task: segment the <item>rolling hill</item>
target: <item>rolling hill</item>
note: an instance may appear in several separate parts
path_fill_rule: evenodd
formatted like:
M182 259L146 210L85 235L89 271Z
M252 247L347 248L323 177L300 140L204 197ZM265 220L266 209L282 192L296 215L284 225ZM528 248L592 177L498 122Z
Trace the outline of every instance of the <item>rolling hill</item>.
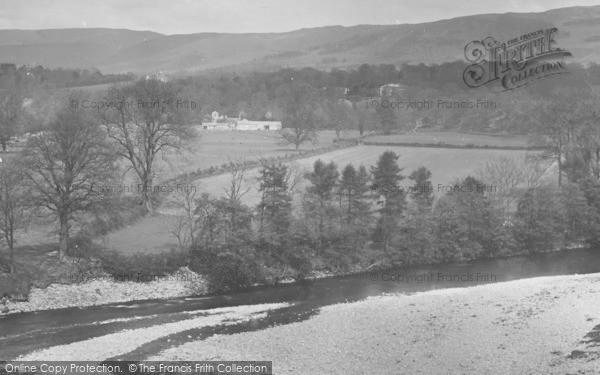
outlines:
M562 8L540 13L513 13L476 15L419 24L389 25L329 26L282 33L250 33L246 34L204 33L184 35L165 35L148 31L103 29L17 30L0 30L0 61L20 64L39 64L49 67L87 68L95 67L109 73L133 71L137 73L156 72L198 71L221 68L241 70L255 70L310 66L324 69L349 67L364 63L438 63L463 59L464 46L470 41L492 36L499 40L505 40L544 28L555 26L559 28L558 46L573 52L573 62L600 62L600 6Z

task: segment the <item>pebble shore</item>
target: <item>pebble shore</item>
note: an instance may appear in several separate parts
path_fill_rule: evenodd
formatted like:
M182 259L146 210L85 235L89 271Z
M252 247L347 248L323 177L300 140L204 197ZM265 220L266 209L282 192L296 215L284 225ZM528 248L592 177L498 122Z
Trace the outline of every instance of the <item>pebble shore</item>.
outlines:
M34 288L30 291L28 301L24 302L11 302L7 304L9 314L22 312L57 309L71 307L84 307L123 302L138 301L154 299L166 299L205 294L207 290L207 283L203 277L186 268L182 268L175 273L158 280L147 282L123 281L116 281L108 275L81 283L69 284L53 284L44 289Z
M438 290L410 295L391 295L371 298L358 302L323 307L319 314L306 321L273 327L265 330L229 335L218 335L169 349L155 356L154 360L271 360L276 374L391 374L396 373L429 374L437 373L452 374L600 374L600 345L585 343L584 339L600 322L600 274L536 278L464 288Z

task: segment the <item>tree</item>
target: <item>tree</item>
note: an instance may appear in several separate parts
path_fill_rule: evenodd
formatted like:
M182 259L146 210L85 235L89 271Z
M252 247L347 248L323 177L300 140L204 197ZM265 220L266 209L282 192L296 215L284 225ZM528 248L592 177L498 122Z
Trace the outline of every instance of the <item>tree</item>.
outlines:
M195 202L196 208L195 214L197 231L194 237L194 245L198 248L237 244L250 242L252 230L251 225L252 212L250 208L237 201L232 201L225 197L215 199L205 193Z
M315 101L316 95L313 88L306 84L297 84L293 83L287 90L282 93L281 99L285 114L283 121L283 125L284 129L280 133L284 142L294 145L297 151L302 143L309 142L315 145L318 141L317 127L316 123L318 119L316 115Z
M352 128L351 122L354 122L353 113L350 106L340 100L335 101L328 101L326 105L327 116L328 120L328 125L334 129L336 134L336 138L339 138L341 131Z
M292 199L290 194L288 182L289 175L287 166L281 163L277 164L269 163L271 164L264 164L259 171L258 181L259 185L258 189L261 194L261 200L257 207L258 215L259 219L260 235L264 237L266 233L272 234L276 237L284 236L289 229L291 217L291 203Z
M28 215L30 211L28 204L28 188L24 180L25 176L22 169L12 164L9 164L0 166L0 231L9 251L9 273L15 272L14 259L15 231L26 227L28 223Z
M379 192L377 199L383 198L382 207L379 211L379 216L374 234L373 239L376 244L380 245L383 251L387 252L392 233L398 229L402 213L406 205L406 198L403 190L399 188L399 182L405 178L401 173L403 169L398 166L397 161L400 157L392 151L385 151L379 158L376 166L371 168L371 173L373 177L373 185Z
M360 137L362 138L366 130L372 130L376 127L375 125L378 121L377 116L375 112L369 109L358 107L355 102L353 105L353 111L356 118L357 127L359 132Z
M18 132L21 119L23 115L23 96L16 90L14 89L7 92L0 91L0 143L3 152L6 152L8 143L12 137L14 137Z
M522 250L535 252L536 251L547 251L561 246L564 239L563 235L565 228L565 224L563 218L564 207L561 206L561 200L557 190L549 187L540 187L533 189L528 189L518 203L514 228L514 236L517 243Z
M383 134L387 135L391 134L396 127L396 121L397 119L393 109L389 107L384 107L380 105L376 107L376 112L379 117L379 120L383 130Z
M181 215L177 215L169 231L173 235L177 238L180 248L186 248L195 242L195 237L198 230L198 219L196 215L197 203L197 191L195 186L191 186L191 181L185 181L185 186L188 188L178 190L172 194L172 198L176 206L183 211Z
M510 244L510 239L503 225L504 221L502 217L490 201L488 194L488 187L475 178L469 176L464 179L453 184L452 189L439 199L434 210L434 219L436 223L436 235L439 248L445 260L450 261L461 261L475 258L484 255L498 255L500 251L507 248Z
M284 121L285 127L280 133L284 141L295 146L296 151L303 143L308 142L314 144L318 144L318 135L316 131L316 117L312 108L307 107L303 107L289 114Z
M318 220L317 229L317 237L320 238L323 236L324 228L324 221L332 207L331 206L335 186L336 186L339 174L336 164L332 162L325 164L320 158L314 162L313 171L305 175L305 178L312 184L307 187L308 198L316 203L316 216Z
M577 135L583 125L582 116L586 116L588 112L581 109L587 98L576 91L568 90L567 92L561 91L561 93L552 95L549 101L540 105L536 112L538 120L537 138L533 139L535 144L544 148L543 158L554 160L558 168L558 185L562 186L562 179L565 172L565 158L570 157L571 161L576 155L573 149Z
M113 86L105 96L106 103L117 103L99 112L100 117L104 123L108 136L115 144L117 155L128 161L129 167L134 170L140 182L142 203L148 211L152 211L151 193L155 176L155 163L158 155L170 151L178 153L190 149L193 140L197 138L197 133L186 119L186 110L179 107L179 103L184 103L179 91L173 84L151 79L137 81L133 85L123 86Z
M344 169L339 183L338 194L340 209L340 220L341 226L350 226L357 224L364 229L367 226L359 224L369 222L370 205L365 198L369 189L367 185L369 180L369 175L365 167L361 165L358 170L350 163Z
M489 160L481 167L477 171L478 178L491 188L490 198L494 204L500 208L505 218L516 209L515 202L519 200L527 188L539 186L542 178L546 171L540 163L540 161L533 158L517 158L506 156L501 156Z
M34 192L30 202L46 209L59 221L59 259L63 258L67 249L71 221L79 214L90 210L107 199L102 190L97 188L98 185L105 185L111 181L117 168L115 153L104 132L97 122L81 109L77 110L65 108L58 112L57 116L47 129L30 137L24 151L25 172Z
M416 203L418 208L424 210L431 210L434 198L433 193L433 186L431 182L431 173L426 167L420 167L412 172L408 177L414 184L410 191L410 198Z

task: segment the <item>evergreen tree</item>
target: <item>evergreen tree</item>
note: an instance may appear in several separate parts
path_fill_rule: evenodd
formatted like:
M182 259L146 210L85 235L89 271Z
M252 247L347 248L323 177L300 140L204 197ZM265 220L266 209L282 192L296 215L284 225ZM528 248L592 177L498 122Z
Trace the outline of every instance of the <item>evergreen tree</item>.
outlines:
M336 163L331 162L327 165L319 158L314 164L312 172L306 174L305 176L311 184L307 188L307 192L309 195L309 199L311 198L316 201L317 210L316 214L318 219L317 236L322 237L324 230L324 221L332 207L331 207L333 191L337 183L339 174Z
M398 230L401 217L406 205L406 199L404 191L399 188L399 183L405 178L401 173L402 169L398 166L397 161L399 157L392 151L387 151L380 155L377 164L371 171L373 178L373 184L374 190L378 191L377 200L382 203L382 208L378 209L379 216L374 233L373 238L374 243L387 253L391 236L394 231Z
M433 186L430 179L431 177L431 173L426 167L420 167L412 172L408 177L414 184L413 188L410 191L410 196L413 202L415 202L418 208L424 210L431 210L434 198L433 193Z
M261 194L261 200L257 207L260 231L260 235L264 236L269 232L277 237L283 236L289 229L291 217L291 203L292 199L288 187L288 167L280 163L278 164L264 164L259 171L259 191Z

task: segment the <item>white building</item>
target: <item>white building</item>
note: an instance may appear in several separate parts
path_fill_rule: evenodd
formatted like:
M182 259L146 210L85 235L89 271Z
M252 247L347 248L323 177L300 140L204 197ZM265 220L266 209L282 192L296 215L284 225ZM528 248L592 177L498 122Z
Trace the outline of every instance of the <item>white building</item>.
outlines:
M390 96L400 94L404 92L406 88L406 86L401 84L392 83L381 86L379 89L379 96Z
M217 111L211 112L211 122L202 122L202 129L207 130L236 130L240 131L261 130L271 131L272 130L279 130L283 127L280 121L255 121L239 118L230 118L220 115Z

